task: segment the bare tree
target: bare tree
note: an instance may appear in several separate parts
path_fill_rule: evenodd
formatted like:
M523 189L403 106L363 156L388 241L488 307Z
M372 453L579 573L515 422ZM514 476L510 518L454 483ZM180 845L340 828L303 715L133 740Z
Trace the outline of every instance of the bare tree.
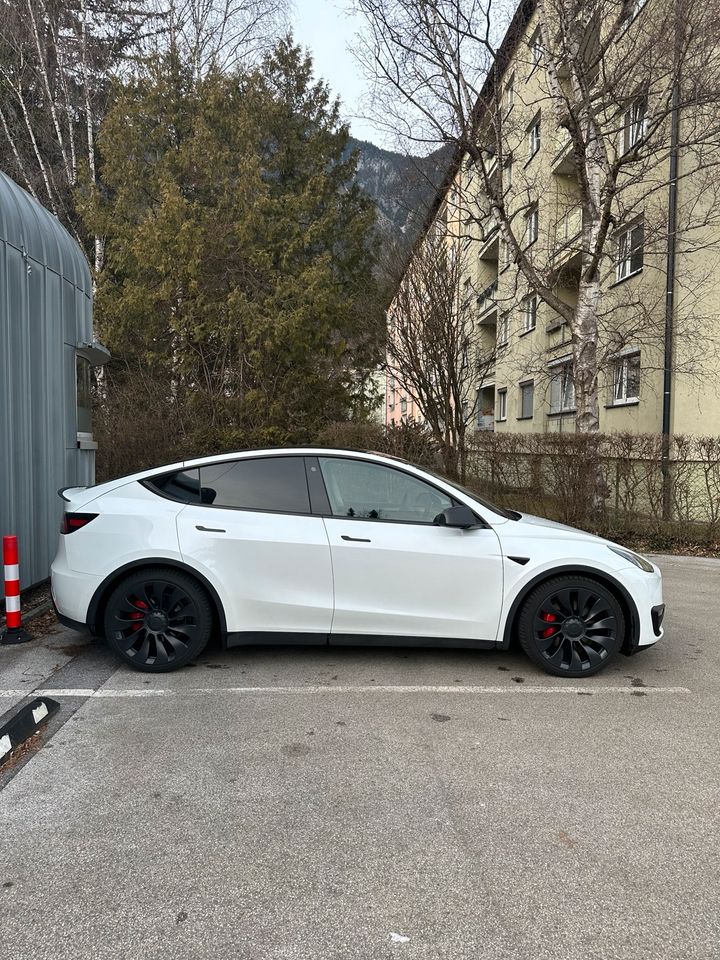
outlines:
M151 35L146 49L152 53L161 52L169 46L176 50L184 62L189 63L196 79L215 69L220 71L255 62L269 50L286 29L289 0L151 0L162 29Z
M357 54L375 81L376 113L388 125L417 141L453 143L468 165L458 168L458 232L484 244L494 230L527 286L569 331L578 432L597 432L602 364L641 330L658 350L657 337L680 309L689 317L698 313L698 280L693 277L694 255L715 244L720 224L720 19L712 6L677 0L523 0L514 12L488 0L355 0L368 25ZM672 245L684 264L684 287L671 279L656 305L630 296L621 284L643 244L646 267L665 277ZM551 170L532 163L534 144L551 139L560 159ZM538 205L555 216L552 228L538 235L535 218ZM666 371L670 360L661 345L658 366ZM514 84L508 65L517 64L522 75ZM707 342L708 326L700 322L698 332Z
M477 293L470 282L460 282L466 274L462 251L450 244L442 229L433 228L424 237L408 262L397 252L391 257L389 273L400 279L388 315L386 358L387 375L398 382L415 403L440 449L445 473L450 477L465 481L467 454L467 437L476 419L479 400L479 388L489 375L495 363L496 347L494 339L478 339L473 330Z
M284 0L127 0L0 0L0 165L11 171L32 195L55 213L86 249L96 277L103 267L105 242L101 235L85 236L77 206L77 192L86 182L91 189L98 185L97 134L106 112L113 80L141 68L144 60L174 49L191 67L196 78L213 69L223 69L262 55L280 32Z
M102 236L84 238L73 195L83 176L94 186L98 178L96 135L105 109L111 78L126 58L132 56L145 32L152 28L153 15L144 0L75 0L71 3L58 0L0 0L0 161L17 176L24 187L61 219L81 243L88 242L90 257L96 272L102 268L104 245Z

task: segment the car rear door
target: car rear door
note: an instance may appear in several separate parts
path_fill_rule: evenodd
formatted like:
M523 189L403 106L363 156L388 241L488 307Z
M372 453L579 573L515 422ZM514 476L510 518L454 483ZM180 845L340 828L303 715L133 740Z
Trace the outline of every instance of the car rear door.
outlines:
M335 589L335 609L330 643L352 642L357 635L402 638L414 643L420 638L465 641L470 644L496 640L503 597L503 566L498 536L490 526L467 530L433 524L435 517L455 501L437 487L407 472L372 461L336 456L309 461L311 488L313 468L321 471L328 500L325 522L331 549Z
M198 502L187 503L176 519L182 558L205 574L217 587L224 602L228 632L300 633L304 642L327 642L333 611L333 586L329 544L322 518L311 515L303 457L279 455L240 459L200 466L194 480L199 486Z

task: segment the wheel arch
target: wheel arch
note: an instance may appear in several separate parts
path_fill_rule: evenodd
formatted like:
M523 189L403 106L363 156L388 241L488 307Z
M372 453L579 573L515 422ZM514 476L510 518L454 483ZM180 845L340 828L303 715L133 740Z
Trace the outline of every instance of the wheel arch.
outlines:
M129 562L118 568L106 577L95 591L88 608L87 627L93 635L101 635L106 603L114 587L127 573L151 567L166 567L178 570L193 578L207 593L210 599L216 623L221 635L221 641L224 647L227 635L227 624L224 608L218 592L209 580L194 568L180 561L163 557L145 558Z
M622 653L629 654L635 650L638 643L640 624L637 606L628 590L616 579L610 575L593 567L573 564L556 567L538 574L523 586L513 601L507 616L502 639L499 644L499 649L508 650L514 635L518 617L525 599L534 588L558 576L567 575L580 575L596 581L611 591L620 604L630 629L621 648Z

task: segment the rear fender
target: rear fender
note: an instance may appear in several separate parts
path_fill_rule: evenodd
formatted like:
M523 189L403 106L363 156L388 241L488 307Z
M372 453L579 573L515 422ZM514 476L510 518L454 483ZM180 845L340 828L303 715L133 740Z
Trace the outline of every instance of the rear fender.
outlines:
M159 557L157 558L145 558L125 564L106 577L95 591L88 608L87 627L93 635L102 635L102 623L105 605L114 586L126 573L145 567L155 567L162 566L180 570L192 577L206 589L215 610L223 648L226 648L227 632L227 626L224 608L217 590L209 580L195 569L180 561Z

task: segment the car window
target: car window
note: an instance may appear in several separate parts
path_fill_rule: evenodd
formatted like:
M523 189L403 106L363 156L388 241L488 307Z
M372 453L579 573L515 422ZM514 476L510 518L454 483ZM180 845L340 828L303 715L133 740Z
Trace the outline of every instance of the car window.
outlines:
M147 485L166 496L184 502L200 502L200 482L198 469L178 471L149 479Z
M432 486L399 470L366 461L341 458L321 457L319 460L333 515L339 517L415 522L432 524L436 516L453 504L452 499Z
M299 457L266 457L213 464L200 467L201 502L216 506L267 511L294 513L310 513L309 495L303 459Z
M436 477L444 483L465 494L478 503L491 510L495 513L508 519L515 520L521 519L522 515L520 512L499 506L479 494L474 490L449 479L424 467L424 472Z

